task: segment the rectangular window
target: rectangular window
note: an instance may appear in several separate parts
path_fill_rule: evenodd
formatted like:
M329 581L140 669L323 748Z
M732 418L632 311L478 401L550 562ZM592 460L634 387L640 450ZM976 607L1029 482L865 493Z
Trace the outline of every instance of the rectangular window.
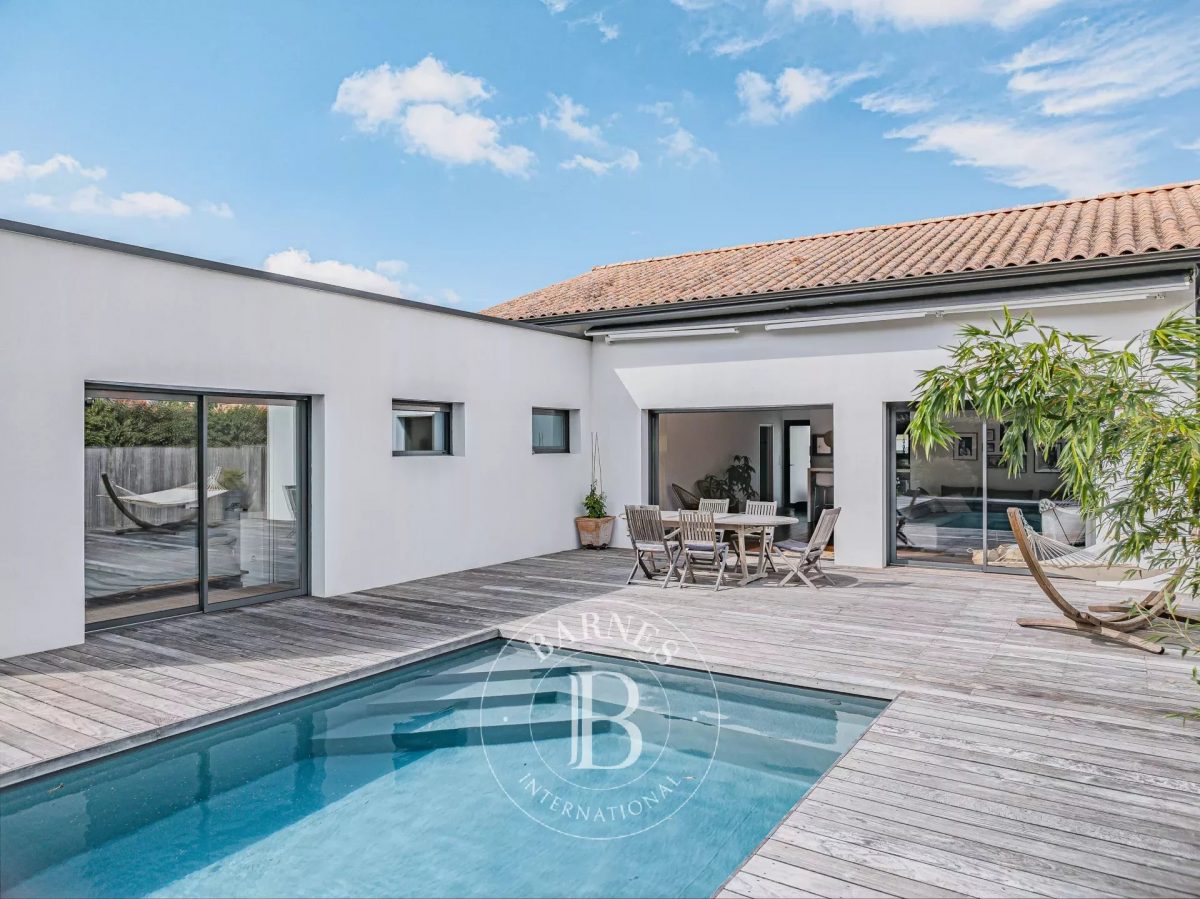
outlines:
M402 401L393 401L393 455L450 455L452 446L451 435L452 406L446 403L417 403Z
M532 415L532 447L534 453L569 453L569 412L565 410L558 410L535 408Z

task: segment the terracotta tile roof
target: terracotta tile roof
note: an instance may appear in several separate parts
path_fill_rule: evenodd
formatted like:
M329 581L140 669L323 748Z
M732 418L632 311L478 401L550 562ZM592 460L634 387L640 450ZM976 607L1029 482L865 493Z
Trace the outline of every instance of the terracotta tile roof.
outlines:
M774 293L783 291L900 280L1035 264L1139 254L1178 249L1200 249L1200 180L1079 199L1056 201L1027 206L599 266L586 273L486 309L483 313L515 320Z

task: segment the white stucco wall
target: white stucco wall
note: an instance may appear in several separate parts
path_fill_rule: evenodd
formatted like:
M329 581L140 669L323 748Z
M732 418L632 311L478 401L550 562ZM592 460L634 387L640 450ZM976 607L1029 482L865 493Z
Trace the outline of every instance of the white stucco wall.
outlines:
M530 409L541 406L580 410L578 429L589 432L590 345L582 340L7 232L0 234L0 479L0 657L78 643L83 639L83 403L85 382L113 382L224 390L282 392L313 396L312 497L312 590L324 596L574 547L573 517L588 483L588 454L534 455L531 450ZM465 453L455 457L392 457L391 399L463 402Z
M732 408L826 404L833 405L835 495L843 510L836 534L836 560L842 564L879 568L887 562L887 542L895 526L887 517L889 486L885 471L887 403L909 401L921 372L946 358L942 347L955 342L957 329L969 321L985 325L994 314L984 313L771 332L750 328L736 335L605 343L598 337L593 350L592 419L605 447L606 486L614 508L648 499L647 410ZM1180 291L1157 300L1054 307L1033 311L1040 321L1087 333L1124 340L1195 299Z

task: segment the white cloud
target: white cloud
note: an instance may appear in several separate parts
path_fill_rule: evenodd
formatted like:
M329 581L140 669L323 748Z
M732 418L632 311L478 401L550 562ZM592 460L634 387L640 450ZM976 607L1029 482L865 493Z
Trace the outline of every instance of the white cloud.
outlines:
M500 125L493 119L473 113L460 113L439 104L420 104L406 109L399 126L408 150L452 165L463 164L487 163L506 175L527 176L535 160L535 155L528 148L518 145L505 145L500 142Z
M35 180L62 172L75 175L90 180L103 180L108 172L102 167L84 167L75 157L63 154L54 154L42 163L27 163L20 151L10 151L0 156L0 182L12 181L21 178Z
M542 1L551 14L559 14L566 10L570 3L570 0L542 0Z
M987 24L1002 28L1016 27L1067 0L768 0L766 9L770 12L789 11L799 19L820 12L836 15L850 15L861 25L871 26L886 24L902 29L969 24Z
M384 271L374 270L335 260L314 261L308 251L291 248L268 256L262 266L269 272L392 296L402 296L403 286L391 278ZM397 260L388 260L378 265L393 266Z
M748 70L740 73L736 79L736 85L738 98L744 108L743 117L748 121L759 124L769 124L778 121L779 111L774 98L774 88L770 82L758 72Z
M82 215L96 215L131 218L170 219L189 215L192 209L188 204L170 195L156 191L131 191L112 195L93 184L65 193L29 192L24 198L25 205L37 209L61 211ZM38 180L61 175L73 180L100 181L107 177L107 170L100 166L85 166L75 157L60 152L39 163L29 163L20 151L10 151L0 155L0 183L22 180ZM233 212L228 204L205 201L198 206L202 211L222 218L233 218Z
M442 305L459 305L462 301L458 293L448 288L431 293L424 292L417 284L400 279L410 270L407 261L396 259L379 260L372 269L337 260L314 261L308 251L290 248L270 255L264 261L262 268L269 272L376 293Z
M694 134L680 126L669 134L659 139L659 143L664 147L664 156L669 159L675 160L689 167L702 162L716 162L718 158L716 153L710 149L699 144Z
M815 68L806 67L802 69L785 68L776 81L776 88L781 104L781 114L785 116L791 115L814 103L825 100L832 96L835 89L835 79L827 73Z
M604 161L588 156L578 154L560 164L560 168L567 170L582 169L599 176L618 169L629 172L636 171L640 166L640 158L637 152L631 149L625 149L615 158L609 161Z
M637 110L655 117L672 130L657 140L663 148L663 158L677 162L685 166L690 167L703 162L714 163L718 160L717 154L710 149L701 145L694 134L683 126L675 112L674 105L668 101L659 101L654 103L640 105Z
M1200 151L1200 138L1195 139L1197 140L1188 143L1180 144L1179 149Z
M920 95L899 93L895 91L880 91L864 95L856 100L860 107L866 111L883 113L893 115L913 115L929 111L934 108L934 103L930 98Z
M750 70L741 72L736 79L737 95L743 107L743 119L754 124L773 124L815 103L827 100L846 87L870 75L866 70L840 75L834 75L813 67L795 68L790 67L784 69L773 83L761 74Z
M576 25L581 24L594 25L600 34L602 42L605 43L617 39L620 35L620 29L618 25L608 22L601 11L578 20L572 24Z
M181 217L190 214L190 206L175 198L159 192L126 192L114 197L106 194L94 185L76 191L65 200L66 211L86 215L105 215L130 218L135 217L156 219ZM41 203L45 207L52 204Z
M553 128L575 141L596 145L602 144L603 140L600 127L594 124L588 125L582 121L588 114L587 108L576 102L568 95L557 96L551 93L550 97L554 105L552 112L538 115L542 129Z
M412 104L440 104L460 110L492 95L482 78L448 71L441 61L432 56L427 56L417 64L406 69L394 69L386 63L370 70L361 71L343 80L339 87L333 109L351 116L360 130L374 131L397 120L403 107Z
M1004 63L1001 69L1012 74L1007 86L1013 93L1036 98L1042 114L1056 116L1103 113L1136 102L1171 96L1200 85L1200 19L1181 16L1166 20L1121 22L1101 29L1079 21L1070 24L1077 32L1064 39L1047 39L1030 44Z
M588 124L583 121L588 115L587 107L575 102L570 96L550 94L554 107L550 112L539 114L539 120L543 129L553 129L563 134L573 141L593 147L608 159L599 158L595 155L577 154L560 164L560 168L566 170L582 169L597 175L602 175L614 170L635 171L640 167L640 158L637 152L629 148L611 146L605 138L599 125Z
M887 137L914 141L911 150L945 152L953 155L955 165L979 167L999 182L1021 188L1048 186L1068 196L1088 195L1128 187L1135 169L1142 136L1108 130L1093 124L1077 124L1052 127L1030 128L996 118L921 123L891 132Z
M408 272L409 266L406 261L397 259L390 259L376 262L375 270L391 277L398 277Z
M340 85L333 109L351 116L359 130L372 133L387 127L398 134L408 152L426 156L450 165L487 164L506 174L526 177L535 160L534 154L527 147L503 144L500 139L501 123L476 111L477 105L493 95L482 78L459 73L452 73L436 58L429 56L408 69L393 69L387 64L347 77Z
M234 212L228 203L224 202L216 203L209 201L204 201L199 204L201 211L219 218L228 219L234 218Z
M763 34L753 37L748 37L744 35L735 35L717 41L712 47L712 51L715 55L736 58L761 47L773 41L777 37L773 34Z

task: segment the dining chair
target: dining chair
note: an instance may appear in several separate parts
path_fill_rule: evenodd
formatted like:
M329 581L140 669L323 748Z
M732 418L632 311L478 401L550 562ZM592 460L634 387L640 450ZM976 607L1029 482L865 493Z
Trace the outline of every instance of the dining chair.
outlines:
M692 566L694 562L718 569L714 590L719 590L723 584L724 573L727 563L729 544L719 539L712 512L705 510L690 511L684 510L679 512L681 525L680 530L680 537L684 562L684 570L680 577L680 588L684 587L688 577L695 583L695 576Z
M731 501L727 498L709 498L707 499L700 499L697 509L701 511L709 511L714 515L728 513ZM718 529L718 539L723 542L729 543L736 556L737 550L732 541L727 540L727 529Z
M771 550L774 543L775 526L769 526L761 529L747 532L748 537L755 537L761 542L763 559L772 572L778 571L771 558ZM777 516L777 501L747 501L745 510L745 514L755 516Z
M773 543L773 556L789 568L790 572L780 581L780 586L785 586L794 578L798 578L813 590L818 589L812 578L823 577L829 581L828 575L821 567L821 559L833 536L835 526L841 511L841 507L834 507L823 511L810 539L806 541L785 540Z
M640 566L647 579L653 580L658 572L657 563L659 556L664 557L669 564L661 587L666 588L677 569L682 548L675 540L679 533L679 529L668 532L662 518L659 505L625 505L625 515L630 539L635 550L636 559L626 583L631 584Z

